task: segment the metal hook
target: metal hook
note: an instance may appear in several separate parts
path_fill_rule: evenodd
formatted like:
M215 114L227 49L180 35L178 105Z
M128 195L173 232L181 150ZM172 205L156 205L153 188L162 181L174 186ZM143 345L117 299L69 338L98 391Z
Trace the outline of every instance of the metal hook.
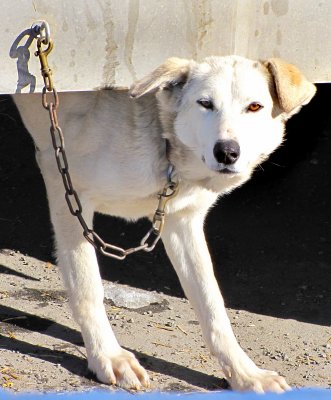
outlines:
M50 29L49 24L45 21L41 20L43 21L38 21L33 23L31 27L31 31L34 37L39 39L41 40L43 44L48 45L50 42ZM46 34L42 35L42 33L44 30Z

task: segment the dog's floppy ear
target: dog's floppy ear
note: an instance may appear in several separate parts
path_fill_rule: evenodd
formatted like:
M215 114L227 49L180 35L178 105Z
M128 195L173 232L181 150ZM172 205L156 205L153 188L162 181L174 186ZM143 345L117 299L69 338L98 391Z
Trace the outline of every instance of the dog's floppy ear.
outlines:
M151 73L142 79L133 84L130 90L130 97L137 98L153 91L167 87L176 86L180 84L184 84L186 82L188 75L191 61L189 60L178 58L173 57L166 60L164 64L161 65Z
M316 89L315 85L308 81L300 71L295 66L277 58L273 58L266 61L265 65L271 74L273 78L280 106L287 114L295 114L303 105L308 104L311 99L315 95Z

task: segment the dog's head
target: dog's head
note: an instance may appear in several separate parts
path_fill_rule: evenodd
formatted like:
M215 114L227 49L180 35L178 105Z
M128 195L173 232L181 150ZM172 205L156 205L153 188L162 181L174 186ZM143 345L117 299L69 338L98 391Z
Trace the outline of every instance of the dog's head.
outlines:
M208 170L210 175L223 174L230 176L250 173L254 167L268 157L282 142L284 130L284 122L294 114L314 96L316 89L314 85L306 80L296 67L279 59L271 59L265 62L257 62L236 56L210 57L199 63L185 59L171 58L145 78L135 83L131 89L131 97L138 97L153 91L158 91L157 95L161 110L174 115L174 130L178 139L188 147Z

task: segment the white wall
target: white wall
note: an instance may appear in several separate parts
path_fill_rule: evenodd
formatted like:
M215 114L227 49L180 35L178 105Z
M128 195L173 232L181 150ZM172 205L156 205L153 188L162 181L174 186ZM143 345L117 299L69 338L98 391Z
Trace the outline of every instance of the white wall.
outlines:
M169 57L176 56L198 59L211 55L239 54L254 59L265 59L271 57L281 57L299 66L309 79L316 82L331 81L331 23L331 0L325 0L44 0L2 0L0 17L2 32L0 44L0 93L14 93L21 90L25 92L32 91L36 79L36 91L42 87L38 60L33 54L36 47L35 41L29 44L28 30L34 21L44 19L48 21L55 44L49 62L54 72L57 90L91 90L107 85L127 87L136 79L141 77ZM23 31L22 40L17 39Z

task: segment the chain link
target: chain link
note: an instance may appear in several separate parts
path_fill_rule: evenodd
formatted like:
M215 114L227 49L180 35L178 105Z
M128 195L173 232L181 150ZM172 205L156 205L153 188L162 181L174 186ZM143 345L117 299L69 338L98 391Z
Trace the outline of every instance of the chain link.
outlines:
M63 132L58 121L57 112L60 103L58 94L54 86L53 81L52 72L48 65L47 57L53 47L53 43L49 36L47 40L45 44L45 37L40 36L36 33L38 51L34 54L40 58L41 70L45 85L42 91L42 105L49 112L50 124L50 132L58 170L62 178L65 191L65 197L70 213L77 218L83 230L83 235L88 242L98 251L105 256L120 260L124 260L127 256L136 252L141 251L149 252L153 250L160 239L165 221L165 209L167 202L177 194L178 190L178 180L173 181L174 169L173 165L170 163L167 171L167 182L162 191L158 195L158 205L153 217L152 226L143 238L138 246L127 249L124 249L106 242L92 229L87 224L83 216L83 208L79 196L74 187L69 171L69 166L66 154ZM49 33L49 28L47 22L43 21L43 29ZM42 45L47 45L47 49L43 50Z

